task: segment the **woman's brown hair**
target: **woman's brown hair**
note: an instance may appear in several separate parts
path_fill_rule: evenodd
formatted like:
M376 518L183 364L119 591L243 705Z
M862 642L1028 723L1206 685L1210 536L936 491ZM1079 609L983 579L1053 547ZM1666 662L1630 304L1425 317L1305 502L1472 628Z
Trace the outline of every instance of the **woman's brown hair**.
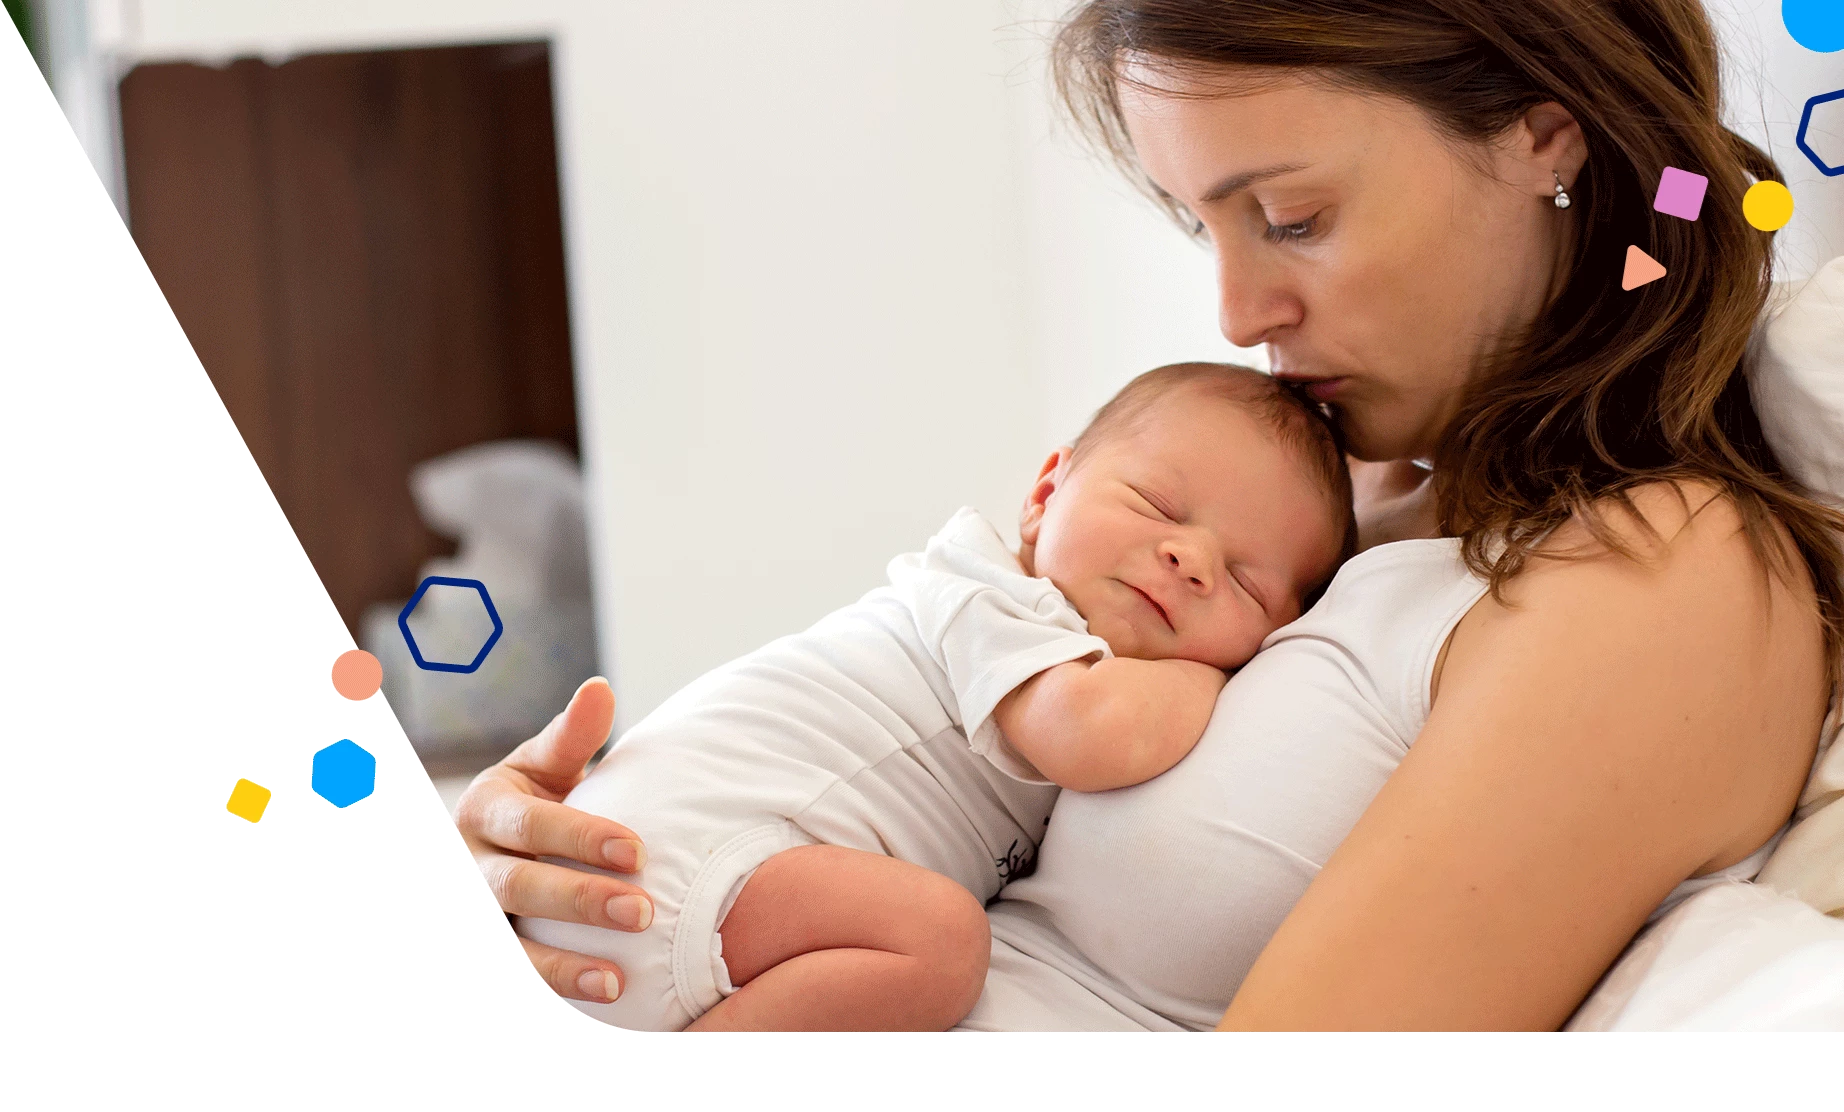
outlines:
M1740 364L1770 289L1771 240L1742 219L1742 194L1752 181L1780 178L1772 158L1721 124L1718 43L1698 0L1089 0L1063 22L1052 49L1058 91L1076 123L1176 218L1189 225L1189 216L1137 169L1117 95L1126 61L1197 75L1228 69L1306 71L1342 87L1397 97L1417 105L1450 139L1481 144L1501 135L1529 109L1549 101L1563 105L1582 127L1588 160L1570 190L1577 224L1564 287L1526 333L1475 376L1434 457L1442 530L1462 538L1466 561L1499 592L1556 524L1576 516L1604 543L1627 552L1598 510L1611 501L1644 525L1629 497L1635 486L1658 480L1710 481L1732 498L1763 566L1787 578L1793 573L1772 523L1782 522L1812 572L1834 671L1844 639L1844 590L1837 532L1844 516L1810 497L1784 473L1763 438ZM1704 174L1710 182L1699 220L1654 213L1652 194L1668 165ZM1665 263L1666 276L1628 293L1619 286L1629 243Z

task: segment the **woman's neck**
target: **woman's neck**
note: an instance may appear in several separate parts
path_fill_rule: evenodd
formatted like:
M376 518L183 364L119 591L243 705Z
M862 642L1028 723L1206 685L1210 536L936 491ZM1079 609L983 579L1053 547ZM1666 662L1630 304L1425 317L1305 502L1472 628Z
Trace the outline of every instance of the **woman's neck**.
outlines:
M1431 470L1411 460L1370 463L1353 460L1351 464L1355 509L1359 530L1359 550L1398 540L1439 536L1437 509Z

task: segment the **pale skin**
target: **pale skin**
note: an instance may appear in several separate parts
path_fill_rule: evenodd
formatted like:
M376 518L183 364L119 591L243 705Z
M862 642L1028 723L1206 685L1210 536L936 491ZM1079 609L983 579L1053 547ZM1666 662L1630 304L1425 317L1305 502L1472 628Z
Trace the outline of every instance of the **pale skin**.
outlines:
M1233 997L1224 1029L1554 1028L1567 1017L1662 896L1681 880L1740 861L1785 822L1809 768L1830 688L1811 585L1803 570L1790 581L1766 575L1725 501L1690 485L1642 489L1635 501L1662 539L1655 541L1617 510L1600 510L1636 546L1638 560L1607 552L1570 562L1541 561L1465 616L1442 653L1431 716L1403 763L1288 917ZM1301 73L1245 88L1226 72L1201 85L1161 79L1166 92L1122 89L1136 155L1156 183L1199 217L1218 261L1223 332L1240 345L1266 344L1277 372L1308 381L1335 409L1355 455L1361 534L1366 544L1434 533L1428 474L1408 461L1429 456L1479 359L1530 322L1563 280L1559 265L1584 205L1557 211L1551 203L1556 178L1571 190L1587 153L1579 127L1560 105L1537 106L1489 146L1448 140L1408 103L1324 86ZM500 824L462 822L504 907L571 905L584 873L506 885L506 853L568 853L620 828L519 794L517 767L483 775L479 805ZM569 745L554 739L522 758L571 777L605 734ZM566 996L578 973L607 969L578 955L536 951L533 964ZM1579 521L1547 539L1555 552L1592 545ZM537 838L508 839L506 823L527 812Z
M998 703L993 716L1010 745L1048 780L1070 790L1103 791L1143 782L1173 766L1200 740L1226 678L1224 670L1244 664L1272 630L1298 616L1304 594L1330 574L1338 551L1339 515L1298 458L1258 419L1237 405L1186 390L1156 402L1132 426L1091 446L1078 460L1066 446L1049 456L1025 501L1020 520L1020 564L1028 573L1050 579L1115 656L1060 664L1028 680ZM841 847L809 846L778 853L752 875L721 927L724 959L736 991L692 1023L692 1030L930 1030L953 1026L974 1006L982 987L991 945L983 907L961 886L905 861Z

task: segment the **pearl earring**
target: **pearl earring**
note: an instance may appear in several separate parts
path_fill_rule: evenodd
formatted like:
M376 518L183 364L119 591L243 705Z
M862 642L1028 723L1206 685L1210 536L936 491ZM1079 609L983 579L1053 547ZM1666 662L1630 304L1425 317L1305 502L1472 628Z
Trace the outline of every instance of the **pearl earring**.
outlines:
M1555 191L1554 204L1557 209L1568 209L1572 202L1561 181L1559 175L1553 172L1555 180Z

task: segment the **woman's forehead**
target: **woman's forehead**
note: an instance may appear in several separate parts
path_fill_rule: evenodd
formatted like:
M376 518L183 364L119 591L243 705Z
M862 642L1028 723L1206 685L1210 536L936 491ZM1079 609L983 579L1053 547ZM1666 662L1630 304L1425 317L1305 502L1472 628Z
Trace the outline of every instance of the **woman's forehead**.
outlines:
M1157 100L1184 99L1210 99L1245 96L1281 88L1327 83L1327 76L1320 71L1298 68L1200 64L1143 55L1125 55L1115 67L1117 85L1123 98L1134 96Z
M1432 122L1414 104L1388 95L1357 92L1321 81L1298 78L1272 80L1244 92L1211 95L1122 84L1121 108L1141 166L1161 187L1183 199L1200 201L1230 179L1272 177L1275 169L1299 169L1325 163L1346 164L1369 155L1395 153L1407 145L1416 149L1440 142Z

